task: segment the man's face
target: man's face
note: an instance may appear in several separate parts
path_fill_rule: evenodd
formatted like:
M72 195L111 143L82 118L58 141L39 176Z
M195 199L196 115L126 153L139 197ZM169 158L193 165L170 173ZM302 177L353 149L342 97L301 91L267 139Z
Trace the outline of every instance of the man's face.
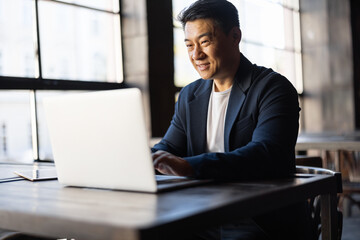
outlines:
M200 19L187 22L184 29L185 35L185 42L188 52L189 58L194 67L203 79L225 80L228 78L233 77L231 71L233 62L234 50L234 46L238 48L238 43L234 43L234 39L230 34L226 35L220 28L215 25L213 20L209 19Z

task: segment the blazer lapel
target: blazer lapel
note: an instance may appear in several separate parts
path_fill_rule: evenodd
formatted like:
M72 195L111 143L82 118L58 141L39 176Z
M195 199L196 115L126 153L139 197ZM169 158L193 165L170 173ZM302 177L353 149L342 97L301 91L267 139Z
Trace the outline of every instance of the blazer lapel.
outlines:
M208 105L209 101L210 93L211 95L213 80L204 80L203 85L199 86L198 90L194 93L195 97L189 104L189 111L188 118L190 129L190 139L191 143L188 145L193 147L192 148L191 154L196 155L206 152L207 138L206 134L207 126Z
M241 58L239 68L235 77L234 83L231 92L228 104L225 122L224 137L224 147L225 152L229 152L230 146L229 142L231 130L237 117L244 102L246 97L246 93L251 84L252 72L252 64L245 56L241 55Z

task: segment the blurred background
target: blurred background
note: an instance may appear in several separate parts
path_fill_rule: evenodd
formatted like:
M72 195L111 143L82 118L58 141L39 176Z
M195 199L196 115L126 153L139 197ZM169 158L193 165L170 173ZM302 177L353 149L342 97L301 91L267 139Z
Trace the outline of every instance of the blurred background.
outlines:
M149 136L156 142L166 131L170 123L178 92L187 84L199 78L188 59L181 24L175 20L179 12L194 1L189 0L0 0L0 161L12 163L31 163L35 161L54 161L42 104L43 99L50 96L90 91L135 87L140 88L143 94ZM325 167L341 171L344 179L354 183L349 194L352 200L346 203L343 239L360 239L359 223L360 158L360 0L230 0L239 11L242 40L239 46L242 53L253 63L272 68L288 78L297 90L301 107L299 135L305 137L306 147L298 145L298 154L321 155ZM340 143L351 141L351 149L329 148L335 136L341 138ZM326 147L315 147L320 138Z
M83 91L111 89L132 86L140 88L143 94L150 137L161 137L169 125L173 112L177 94L182 87L198 78L188 59L183 40L183 31L176 17L179 12L194 1L190 0L89 0L0 0L0 160L9 161L31 162L35 159L52 160L52 153L42 107L42 99L48 96ZM354 0L230 0L238 8L243 36L239 49L254 63L272 68L287 77L297 89L301 105L300 132L312 133L335 132L340 134L355 131L360 128L359 24L359 2Z

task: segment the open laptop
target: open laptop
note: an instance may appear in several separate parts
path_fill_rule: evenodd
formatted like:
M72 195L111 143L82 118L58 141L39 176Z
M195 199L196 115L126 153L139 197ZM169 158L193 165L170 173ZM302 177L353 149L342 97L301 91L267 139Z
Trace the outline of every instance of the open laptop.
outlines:
M143 103L140 90L135 88L72 94L47 98L44 101L45 114L50 136L57 176L60 183L70 186L102 188L146 192L156 192L185 187L207 182L207 180L198 180L182 177L155 175L149 144L148 134L145 123Z

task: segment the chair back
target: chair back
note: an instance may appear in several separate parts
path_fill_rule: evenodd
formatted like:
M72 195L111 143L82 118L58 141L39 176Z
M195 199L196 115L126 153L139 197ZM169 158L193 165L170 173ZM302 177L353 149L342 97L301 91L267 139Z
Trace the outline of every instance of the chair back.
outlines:
M301 166L297 165L296 168L296 173L307 174L319 174L330 175L335 176L337 185L337 193L342 193L343 191L342 186L342 182L341 173L327 169L315 167Z
M321 168L322 164L322 158L320 157L296 156L296 173L301 174L319 174L330 175L335 176L336 181L337 193L342 193L343 191L342 186L342 182L341 173L337 172L327 169ZM314 197L308 200L310 213L311 217L311 221L314 233L313 240L318 240L321 232L321 217L320 212L321 209L319 196ZM338 235L338 240L341 240L343 221L343 217L342 212L338 210L337 213L338 231L337 229Z

